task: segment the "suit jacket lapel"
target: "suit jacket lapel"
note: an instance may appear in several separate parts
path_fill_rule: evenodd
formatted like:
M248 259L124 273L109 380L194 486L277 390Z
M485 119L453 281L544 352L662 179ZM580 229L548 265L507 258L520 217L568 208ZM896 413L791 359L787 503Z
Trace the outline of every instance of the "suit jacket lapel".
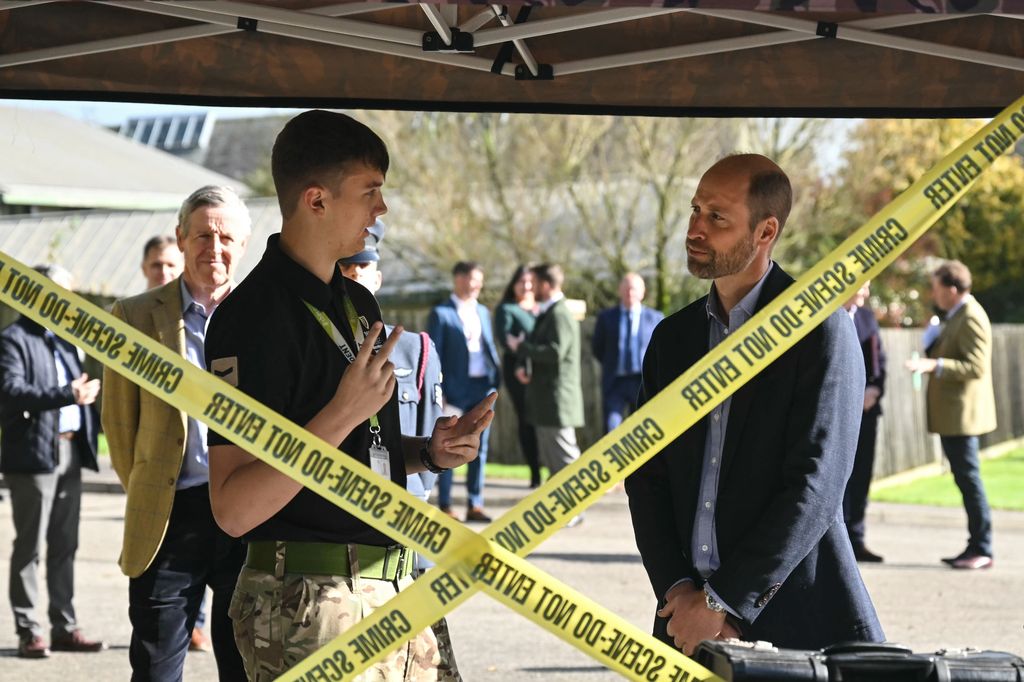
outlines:
M152 312L154 327L159 341L166 346L174 350L184 358L186 354L185 329L183 317L183 306L179 278L164 286L157 297L157 303L154 307Z

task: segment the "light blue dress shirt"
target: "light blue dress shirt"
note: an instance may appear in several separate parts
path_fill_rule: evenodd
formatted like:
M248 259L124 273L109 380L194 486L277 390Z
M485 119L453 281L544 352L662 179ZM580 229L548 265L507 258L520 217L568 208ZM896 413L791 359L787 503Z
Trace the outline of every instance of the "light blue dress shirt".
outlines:
M723 451L731 405L731 395L717 405L706 418L707 428L700 482L700 492L694 521L691 549L694 565L701 577L707 579L719 568L720 564L715 526L715 516L717 505L717 494ZM754 286L732 309L727 317L722 309L716 291L713 286L707 301L707 313L709 317L709 349L714 348L753 316L765 281L774 266L773 261L762 277ZM707 590L734 615L738 615L716 595L709 585Z
M51 348L54 358L58 386L65 386L70 384L74 377L61 354L56 349L61 342L51 331L46 330L44 334ZM81 407L76 404L60 407L58 418L58 431L62 433L79 431L82 425Z
M189 416L187 422L187 436L185 453L176 486L177 491L207 484L209 477L207 439L207 425ZM212 310L208 311L192 297L182 277L180 281L186 348L186 359L193 364L205 370L204 344L206 332Z

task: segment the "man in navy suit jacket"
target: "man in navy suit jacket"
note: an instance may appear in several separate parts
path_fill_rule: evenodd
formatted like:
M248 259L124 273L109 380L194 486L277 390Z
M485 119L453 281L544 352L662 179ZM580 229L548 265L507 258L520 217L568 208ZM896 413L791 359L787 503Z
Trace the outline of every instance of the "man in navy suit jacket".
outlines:
M701 640L739 636L794 648L817 648L847 640L881 641L884 636L855 560L842 517L843 494L853 463L863 398L864 370L853 327L839 310L626 480L636 541L660 607L654 624L655 635L690 654ZM686 242L689 271L701 278L715 280L709 294L663 321L656 329L644 362L640 403L652 397L777 296L793 281L769 256L790 210L792 193L787 175L766 157L748 154L726 157L705 173L696 189Z
M489 311L477 301L484 282L484 273L476 262L459 261L453 268L453 293L449 299L432 309L428 319L427 330L436 347L442 365L442 390L446 407L453 407L462 412L470 410L498 387L500 380L499 361L493 338L492 324ZM489 428L481 435L479 457L468 465L466 486L468 498L466 520L487 522L491 520L484 510L484 468L487 453ZM439 475L439 508L455 517L451 509L452 472L446 471Z
M844 499L844 517L856 558L859 562L878 563L883 562L883 557L869 550L865 544L865 524L866 510L875 457L878 420L882 412L880 400L884 392L886 373L886 356L881 343L879 324L867 302L870 294L870 282L866 284L842 306L853 321L864 359L866 380L862 418L854 465L847 487Z
M644 280L637 273L627 273L622 279L619 287L620 305L603 310L598 315L592 341L593 356L601 363L603 410L605 421L605 431L610 432L620 424L628 412L635 411L641 376L641 364L654 329L664 316L660 311L640 305L646 292Z

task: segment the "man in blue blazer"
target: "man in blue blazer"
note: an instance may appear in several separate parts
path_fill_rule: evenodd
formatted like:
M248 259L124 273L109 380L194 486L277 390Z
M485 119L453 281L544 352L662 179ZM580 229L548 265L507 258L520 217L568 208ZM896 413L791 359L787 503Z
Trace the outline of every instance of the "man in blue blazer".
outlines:
M489 311L477 301L484 282L484 273L476 262L460 261L453 268L453 293L449 299L432 309L428 319L427 330L436 347L442 365L442 390L446 407L463 412L470 410L498 387L500 380L500 365L493 338L492 324ZM481 436L479 457L468 465L466 485L468 501L466 520L487 522L491 520L484 510L484 469L488 447L489 427ZM446 471L438 477L438 504L443 511L455 517L451 507L452 471Z
M592 340L593 355L601 363L602 373L601 386L605 431L610 432L619 425L628 412L635 410L641 377L641 364L654 329L664 316L661 312L641 305L646 292L644 280L639 274L630 272L623 277L619 287L620 305L603 310L598 315Z
M659 604L654 635L690 654L701 640L740 636L793 648L817 648L848 640L881 641L884 635L857 566L842 515L843 493L854 462L865 383L864 367L854 330L844 311L838 311L630 477L626 484L637 545ZM790 211L792 192L788 178L776 164L761 155L728 156L705 173L696 190L686 241L688 268L696 276L714 281L710 294L669 317L657 327L644 362L640 403L655 395L783 291L793 281L769 256Z

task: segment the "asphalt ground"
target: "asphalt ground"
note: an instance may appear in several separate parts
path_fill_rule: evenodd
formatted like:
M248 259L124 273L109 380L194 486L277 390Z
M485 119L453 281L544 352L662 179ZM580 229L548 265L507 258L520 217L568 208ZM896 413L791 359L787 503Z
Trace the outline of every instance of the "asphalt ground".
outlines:
M1024 654L1024 513L996 511L994 515L996 562L991 570L971 572L954 571L939 563L939 557L956 554L965 546L965 518L962 510L880 504L869 507L868 544L887 559L884 564L861 567L889 640L923 651L970 646ZM0 608L0 681L65 682L72 680L128 680L131 674L128 659L127 580L116 565L121 542L124 496L99 490L118 490L107 471L99 475L87 474L76 568L76 610L85 634L106 640L111 648L99 654L56 653L42 662L18 659L12 618L8 607ZM559 531L532 554L530 561L645 631L649 628L655 602L634 545L625 493L613 490L588 510L584 524ZM457 658L465 680L534 680L595 682L620 678L591 659L485 595L476 595L448 616ZM523 481L489 481L487 485L488 510L496 515L507 510L527 492ZM9 551L13 536L9 496L0 505L0 584L7 584ZM215 680L217 675L212 654L197 653L188 655L185 680ZM465 489L456 481L456 496Z

